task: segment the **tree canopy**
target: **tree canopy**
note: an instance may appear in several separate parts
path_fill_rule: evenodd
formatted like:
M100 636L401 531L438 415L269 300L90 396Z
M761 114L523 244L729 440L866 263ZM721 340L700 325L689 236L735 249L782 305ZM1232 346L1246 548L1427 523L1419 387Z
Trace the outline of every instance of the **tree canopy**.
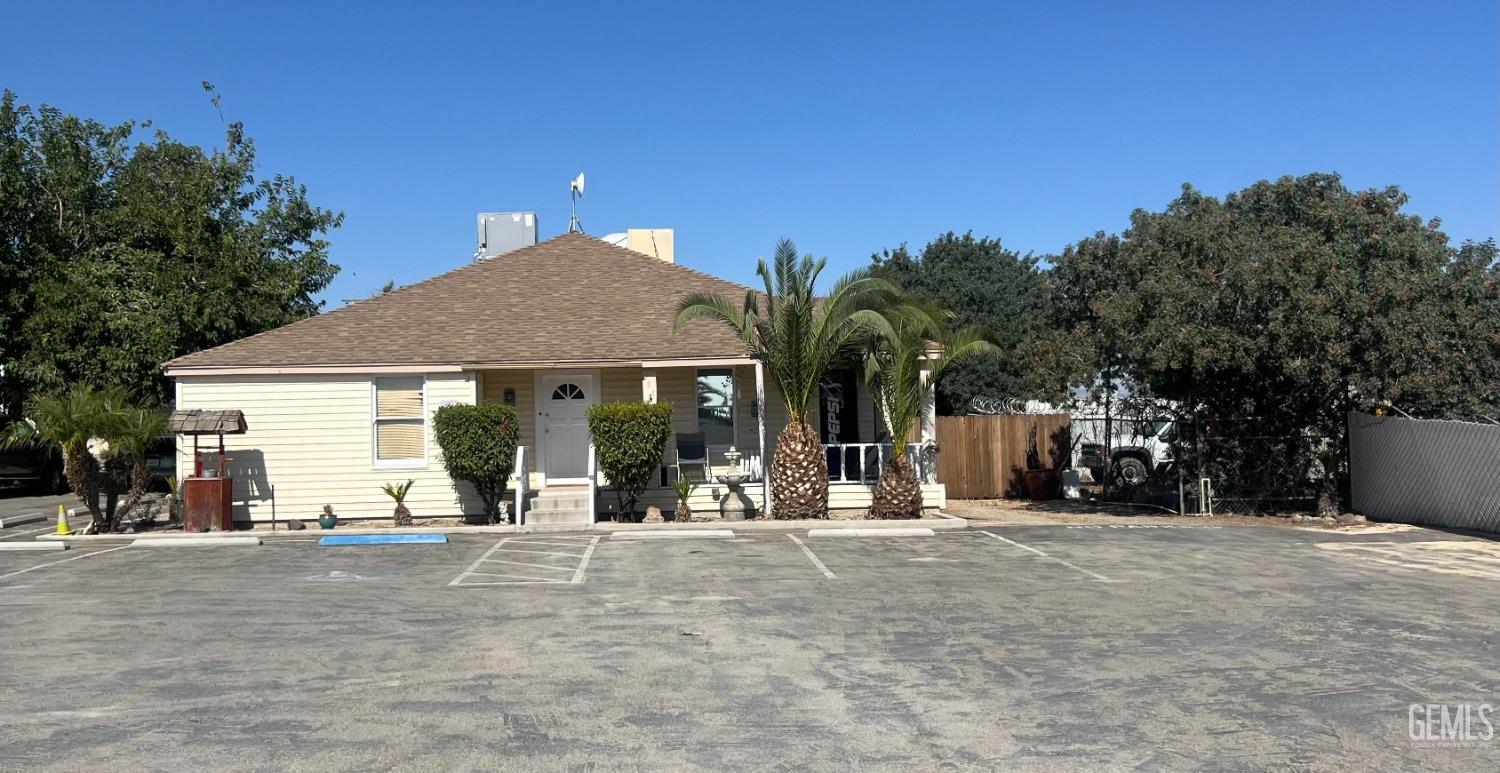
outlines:
M1352 192L1332 173L1258 182L1221 200L1188 187L1163 212L1136 211L1122 236L1096 234L1054 256L1050 279L1056 323L1076 342L1087 343L1097 372L1112 368L1156 396L1180 402L1212 422L1254 418L1256 434L1341 436L1346 410L1385 403L1417 416L1464 418L1500 410L1500 309L1495 289L1500 276L1495 241L1452 246L1438 223L1401 212L1408 198L1398 187Z
M937 382L938 410L945 414L964 413L974 398L1042 398L1059 396L1067 379L1054 372L1036 369L1032 350L1035 336L1044 331L1047 296L1037 258L1004 248L999 239L949 232L937 237L915 255L904 245L872 255L874 273L900 285L904 290L953 311L955 327L978 326L994 335L995 350L955 363Z
M257 179L254 146L239 123L227 123L223 149L208 149L178 142L160 130L137 142L150 123L129 122L111 126L46 106L33 110L7 90L0 100L0 360L0 404L16 406L31 393L56 394L71 382L123 387L158 405L170 403L170 393L158 367L166 360L295 321L319 312L318 294L339 270L328 259L327 232L341 225L342 214L315 207L293 177L278 175Z

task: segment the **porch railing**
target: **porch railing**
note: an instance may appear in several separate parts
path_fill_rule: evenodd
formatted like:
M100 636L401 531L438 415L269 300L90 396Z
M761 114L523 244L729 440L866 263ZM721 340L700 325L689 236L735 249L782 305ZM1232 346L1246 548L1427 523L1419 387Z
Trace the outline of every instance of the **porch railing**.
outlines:
M830 484L849 484L872 485L878 480L887 460L893 455L893 445L889 443L839 443L824 445L829 465ZM936 463L937 444L932 442L906 444L908 459L912 462L920 482L927 484L936 482Z
M516 505L513 523L518 526L523 524L526 510L529 478L527 447L518 445L516 451L514 467L514 474L517 479L515 501Z

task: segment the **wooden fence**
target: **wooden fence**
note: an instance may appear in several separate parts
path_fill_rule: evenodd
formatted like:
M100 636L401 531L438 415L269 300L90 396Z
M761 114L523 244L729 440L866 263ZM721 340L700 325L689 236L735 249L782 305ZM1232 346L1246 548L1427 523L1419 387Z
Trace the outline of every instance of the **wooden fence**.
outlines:
M1037 426L1037 448L1045 467L1067 467L1071 440L1070 417L1066 414L1032 415L941 416L937 418L936 439L940 449L937 458L937 480L947 486L947 496L951 499L975 499L1025 496L1023 472L1027 469L1027 452L1029 429Z

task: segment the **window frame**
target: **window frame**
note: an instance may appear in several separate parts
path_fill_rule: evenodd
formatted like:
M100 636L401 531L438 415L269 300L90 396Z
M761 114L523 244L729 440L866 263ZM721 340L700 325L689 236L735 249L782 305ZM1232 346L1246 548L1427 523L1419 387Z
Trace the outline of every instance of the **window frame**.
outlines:
M428 400L428 380L425 374L372 375L370 382L370 418L371 464L373 469L426 469L430 463L430 442ZM378 412L378 393L380 381L421 378L421 412L417 420L422 424L423 452L421 458L410 458L382 460L379 456L378 426L382 422L410 422L415 420L411 417L379 417Z
M726 444L706 443L707 450L714 452L723 452L736 445L739 421L738 412L739 379L734 365L725 367L708 367L696 368L694 372L694 423L695 431L704 433L707 442L706 431L701 423L700 411L702 406L698 404L697 381L704 376L722 376L727 374L730 381L729 407L730 411L730 441Z

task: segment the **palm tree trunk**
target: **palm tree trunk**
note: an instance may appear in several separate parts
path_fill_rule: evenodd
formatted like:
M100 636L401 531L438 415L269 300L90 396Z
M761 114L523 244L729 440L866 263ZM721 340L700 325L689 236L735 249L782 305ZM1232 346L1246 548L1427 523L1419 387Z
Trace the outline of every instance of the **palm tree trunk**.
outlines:
M922 517L922 491L914 466L904 453L896 453L883 471L874 488L869 516L879 519L916 519Z
M786 520L827 518L828 506L828 462L818 434L806 421L792 420L779 435L771 471L772 492L774 501L773 517Z

